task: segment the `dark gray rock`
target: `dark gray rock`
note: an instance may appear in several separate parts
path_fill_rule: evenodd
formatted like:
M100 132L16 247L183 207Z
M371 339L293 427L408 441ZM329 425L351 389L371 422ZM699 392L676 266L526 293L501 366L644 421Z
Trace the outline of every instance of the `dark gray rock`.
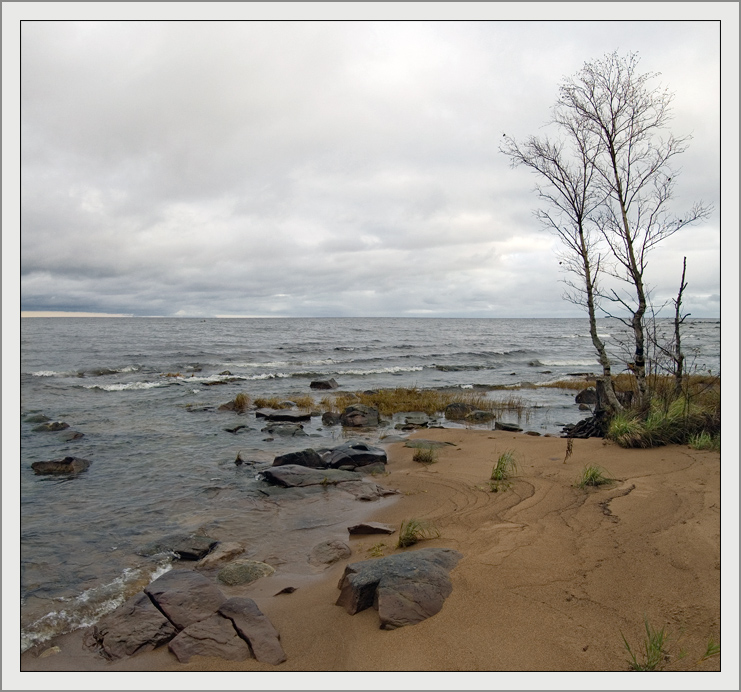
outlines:
M386 467L385 463L381 462L376 462L360 466L354 468L357 473L370 475L383 474L386 472Z
M349 467L353 468L379 462L385 464L387 460L386 452L380 448L371 446L363 442L357 441L349 441L330 450L321 450L321 455L330 468Z
M63 442L68 442L77 440L81 439L85 436L84 433L77 431L69 430L61 433L58 437L59 440Z
M494 413L490 411L480 410L476 410L471 412L465 416L465 420L474 423L485 423L495 419Z
M430 420L429 416L423 412L410 412L404 414L404 427L409 428L424 428L428 427Z
M522 432L522 428L514 424L504 423L496 420L495 425L495 429L504 431L515 432Z
M596 389L592 387L590 387L581 391L576 395L575 400L576 403L585 404L596 404L598 399Z
M348 558L352 553L350 547L344 542L337 540L329 540L318 544L312 549L308 560L310 564L317 566L328 566L342 559Z
M170 641L169 648L181 663L187 663L194 655L213 656L228 660L242 661L251 657L250 649L246 641L240 637L231 620L217 613L215 613L206 619L194 623L185 628Z
M296 465L282 465L263 470L260 474L266 482L283 487L304 487L318 485L335 485L342 482L351 481L360 482L359 475L354 472L331 469L314 469Z
M180 569L173 569L149 584L144 590L156 605L175 626L179 631L194 623L210 617L226 599L219 589L208 579L199 572Z
M39 413L31 413L24 416L23 421L29 423L42 423L52 421L49 417L43 414Z
M392 526L387 524L376 522L364 522L348 527L349 535L380 534L392 535L397 530Z
M70 427L66 422L50 422L34 427L33 430L35 432L55 432L59 431L64 430Z
M219 613L232 621L234 627L244 639L248 641L253 654L258 661L277 665L285 661L287 657L281 645L279 635L270 621L259 609L253 600L248 598L231 598L219 607Z
M277 456L273 462L273 467L277 467L289 465L294 465L314 469L325 469L328 465L326 460L314 449L306 449Z
M171 640L177 633L175 626L156 608L144 592L140 592L111 613L105 616L86 633L84 641L86 646L97 650L106 658L111 661L154 649Z
M331 390L336 389L340 386L338 384L333 377L328 380L321 380L313 381L309 384L311 389L320 390Z
M231 586L250 583L260 578L271 575L276 571L273 567L265 563L257 561L244 559L246 560L236 560L230 563L218 573L218 579L222 582Z
M68 456L61 460L55 460L43 462L35 462L30 465L35 474L40 475L59 475L76 474L88 469L91 463L90 461L75 457Z
M476 409L475 406L468 404L459 402L455 402L450 404L445 408L444 413L445 417L449 420L462 420L467 415Z
M449 573L462 557L461 553L448 549L429 548L407 553L401 553L382 558L364 561L348 565L338 585L341 592L336 604L342 606L351 615L373 606L378 610L382 629L392 629L417 623L440 612L445 600L452 590Z
M295 423L309 421L311 418L311 412L297 411L285 409L269 409L263 408L255 411L256 417L265 419L269 421L280 422L288 422Z
M326 412L322 414L322 423L326 426L332 426L340 424L341 420L341 414L334 412Z
M307 435L301 424L288 423L272 422L260 430L271 435L276 435L282 437L302 437Z
M347 407L341 416L340 421L343 426L348 427L377 427L380 422L380 418L378 410L372 407L360 404L354 404Z
M206 556L217 544L217 540L207 536L192 534L175 534L169 535L140 547L136 552L140 555L150 557L162 553L174 553L180 560L199 560Z

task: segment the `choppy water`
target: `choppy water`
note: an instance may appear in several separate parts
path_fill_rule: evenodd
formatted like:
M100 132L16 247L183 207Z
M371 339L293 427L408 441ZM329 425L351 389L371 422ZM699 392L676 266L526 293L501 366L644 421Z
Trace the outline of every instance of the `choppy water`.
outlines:
M33 432L36 422L21 423L21 619L23 648L94 621L169 566L169 557L144 558L135 554L138 547L165 534L203 529L216 538L242 540L253 557L298 553L325 538L326 529L362 511L351 497L323 494L294 503L277 502L260 491L265 487L255 476L278 454L308 447L329 447L343 442L341 430L324 427L318 417L303 426L310 437L267 440L263 423L253 416L204 410L232 400L237 393L285 398L312 393L308 384L314 379L334 377L344 391L406 386L429 388L538 384L598 369L585 319L521 320L491 319L168 319L34 318L21 321L21 412L24 418L37 413L66 422L84 438L63 443L60 433ZM570 391L524 388L516 392L529 406L520 422L528 429L558 434L563 425L583 418ZM692 320L685 323L684 345L691 368L720 372L720 321ZM71 455L93 461L89 470L70 480L33 475L30 464ZM600 320L599 331L615 354L619 356L626 329L616 320ZM235 436L223 430L238 423L248 427ZM234 465L237 453L253 464ZM382 428L372 441L390 430Z

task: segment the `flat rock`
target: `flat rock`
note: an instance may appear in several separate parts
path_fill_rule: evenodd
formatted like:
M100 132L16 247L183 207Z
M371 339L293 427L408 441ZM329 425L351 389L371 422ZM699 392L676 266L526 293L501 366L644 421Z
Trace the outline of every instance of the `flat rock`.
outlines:
M248 641L253 654L258 661L277 665L285 661L287 657L280 642L279 634L269 620L259 609L252 599L236 597L230 599L220 606L219 613L232 621L234 627L244 639Z
M307 436L307 434L304 430L303 425L295 423L272 422L260 430L271 435L277 435L283 437L298 437Z
M242 661L251 657L250 649L246 641L240 637L231 620L215 612L207 619L193 623L184 629L170 641L169 648L181 663L187 663L194 655L213 656L228 660Z
M111 613L105 616L86 633L84 641L86 646L97 649L106 659L113 660L123 658L156 648L170 641L177 633L177 629L154 605L146 593L140 592Z
M348 558L352 553L350 547L342 541L336 540L329 540L318 544L312 549L308 560L310 564L317 566L328 566L342 559Z
M172 569L145 587L144 592L150 596L156 605L175 626L179 630L183 629L194 623L211 616L226 599L219 589L208 579L199 572L190 570L178 569Z
M452 590L449 573L462 557L461 553L450 549L429 548L407 553L401 553L382 558L364 561L348 565L338 585L341 592L336 604L342 606L351 615L373 606L378 610L382 629L392 629L417 623L440 612L445 600Z
M385 534L390 535L396 532L396 528L390 525L378 522L364 522L348 527L348 531L350 535L369 534Z
M308 412L278 409L272 409L262 408L255 411L256 417L265 419L269 421L282 422L294 422L292 423L308 421L311 419L311 413Z
M174 553L179 559L192 561L201 560L219 543L215 538L194 534L172 534L147 544L137 550L137 554L148 557L161 553Z
M360 441L349 441L339 446L328 450L321 450L321 455L329 468L349 467L353 468L379 462L385 464L387 460L386 452L380 448L372 446Z
M522 432L522 428L514 424L499 422L501 421L495 421L495 429L504 431L515 432Z
M85 436L83 432L68 430L59 435L58 439L63 442L68 442L77 440L81 439Z
M235 560L224 567L217 575L219 580L224 583L231 586L249 583L263 577L272 575L275 571L273 567L263 562L246 560Z
M35 462L30 465L35 474L40 475L55 475L74 474L79 473L88 469L91 463L90 461L75 457L68 456L61 460L55 460L43 462Z
M342 482L353 481L357 482L361 480L357 473L350 471L342 471L334 469L314 469L291 464L265 469L260 474L264 480L272 485L284 487L304 487L318 485L335 485Z
M245 551L245 547L241 543L235 542L220 543L207 555L196 564L196 569L205 570L222 566Z
M380 422L380 418L378 410L372 407L360 404L353 404L346 408L340 418L341 424L346 427L374 427L378 426Z

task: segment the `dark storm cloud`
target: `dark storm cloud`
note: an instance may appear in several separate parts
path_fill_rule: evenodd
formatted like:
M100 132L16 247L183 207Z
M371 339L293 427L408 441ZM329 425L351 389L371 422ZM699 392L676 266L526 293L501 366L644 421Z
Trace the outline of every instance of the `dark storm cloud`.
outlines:
M560 79L609 49L639 50L645 71L663 71L665 82L676 91L674 131L694 134L677 192L679 210L698 200L718 204L718 42L715 27L699 23L419 22L143 22L24 22L22 30L22 292L24 309L65 309L142 314L439 315L523 316L581 314L561 299L555 239L539 229L532 215L534 179L524 171L512 170L497 148L504 132L524 139L547 121ZM688 301L714 315L718 307L718 213L704 227L687 230L656 255L654 283L667 295L674 293L683 254L692 246L697 254Z

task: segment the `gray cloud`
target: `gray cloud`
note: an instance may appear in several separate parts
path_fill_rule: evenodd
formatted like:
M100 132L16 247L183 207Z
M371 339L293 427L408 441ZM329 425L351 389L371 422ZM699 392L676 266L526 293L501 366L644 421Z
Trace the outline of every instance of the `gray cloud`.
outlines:
M674 132L694 134L677 190L678 211L700 199L717 206L719 191L719 61L717 24L693 22L24 22L22 29L22 173L21 281L23 310L59 309L142 314L393 315L549 316L582 314L561 298L555 240L536 226L534 179L523 170L512 170L498 149L503 132L523 139L547 121L560 79L612 48L639 51L645 71L662 71L662 80L676 91ZM655 253L650 273L657 297L675 294L683 255L690 253L688 306L694 314L717 314L720 231L717 211L705 225L681 232Z

